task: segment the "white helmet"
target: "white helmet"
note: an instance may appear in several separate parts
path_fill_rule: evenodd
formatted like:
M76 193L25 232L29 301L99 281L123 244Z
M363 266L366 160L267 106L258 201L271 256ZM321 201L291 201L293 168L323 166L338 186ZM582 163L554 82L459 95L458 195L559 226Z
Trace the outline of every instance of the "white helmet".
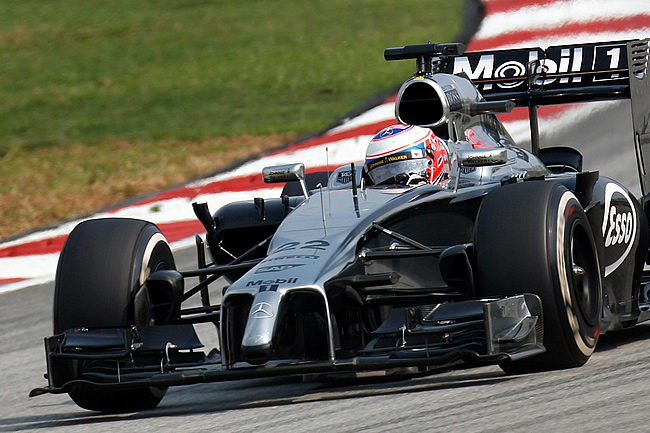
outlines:
M413 185L420 183L439 184L449 178L449 159L447 147L430 129L412 125L396 124L381 130L370 142L367 148L364 169L364 174L368 182L375 185L386 184Z

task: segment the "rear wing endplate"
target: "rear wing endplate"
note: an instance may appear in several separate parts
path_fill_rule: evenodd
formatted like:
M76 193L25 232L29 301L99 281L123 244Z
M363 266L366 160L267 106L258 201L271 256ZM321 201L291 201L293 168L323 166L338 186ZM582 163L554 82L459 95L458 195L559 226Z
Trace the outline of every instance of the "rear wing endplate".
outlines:
M630 94L632 113L632 118L634 129L634 135L642 192L645 197L650 191L650 79L648 75L650 72L649 68L648 39L639 43L631 43L628 52L628 57L630 76L629 80L630 88Z

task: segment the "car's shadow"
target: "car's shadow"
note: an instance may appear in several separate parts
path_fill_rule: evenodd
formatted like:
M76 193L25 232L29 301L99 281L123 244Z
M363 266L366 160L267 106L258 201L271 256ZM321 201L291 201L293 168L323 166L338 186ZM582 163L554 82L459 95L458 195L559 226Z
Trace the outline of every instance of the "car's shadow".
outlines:
M514 376L506 376L497 366L465 370L452 370L447 372L396 378L381 376L368 376L359 378L345 377L310 377L306 378L294 377L255 379L215 384L204 384L181 387L171 389L158 408L152 410L126 414L101 414L80 409L69 400L52 406L57 414L15 418L7 417L2 420L5 424L3 431L42 430L57 427L103 424L118 421L165 417L174 417L208 413L215 414L226 411L232 411L318 402L427 392L463 388L469 388L493 385L514 379ZM61 406L65 406L65 411L61 411Z

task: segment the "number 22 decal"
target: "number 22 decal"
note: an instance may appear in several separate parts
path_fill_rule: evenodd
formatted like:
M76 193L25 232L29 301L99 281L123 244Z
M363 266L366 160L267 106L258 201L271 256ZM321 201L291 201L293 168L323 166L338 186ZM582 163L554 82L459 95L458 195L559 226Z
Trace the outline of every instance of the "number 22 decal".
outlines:
M299 249L306 249L325 250L330 244L329 242L322 240L311 240L303 243L297 242L288 242L280 246L275 252L279 252L292 250Z

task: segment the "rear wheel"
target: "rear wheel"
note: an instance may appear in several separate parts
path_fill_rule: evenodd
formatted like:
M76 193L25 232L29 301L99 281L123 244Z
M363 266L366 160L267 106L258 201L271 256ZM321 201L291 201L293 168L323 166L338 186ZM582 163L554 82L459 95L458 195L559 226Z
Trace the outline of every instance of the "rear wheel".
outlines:
M151 317L146 296L138 296L138 292L151 272L163 269L175 269L175 263L168 243L155 225L144 221L117 218L82 221L70 234L62 250L56 274L54 304L54 333L58 334L72 328L107 328L151 324ZM120 391L87 390L71 392L70 396L81 408L106 412L137 411L156 407L166 392L166 388L149 388ZM70 367L78 378L84 371L84 362L72 361Z
M545 353L516 361L505 361L499 364L507 373L519 373L576 367L584 364L594 351L598 339L602 302L602 279L595 243L588 219L574 194L557 182L531 181L504 186L491 191L482 203L477 218L475 237L475 249L478 274L478 287L481 296L502 296L523 293L534 293L542 299Z

